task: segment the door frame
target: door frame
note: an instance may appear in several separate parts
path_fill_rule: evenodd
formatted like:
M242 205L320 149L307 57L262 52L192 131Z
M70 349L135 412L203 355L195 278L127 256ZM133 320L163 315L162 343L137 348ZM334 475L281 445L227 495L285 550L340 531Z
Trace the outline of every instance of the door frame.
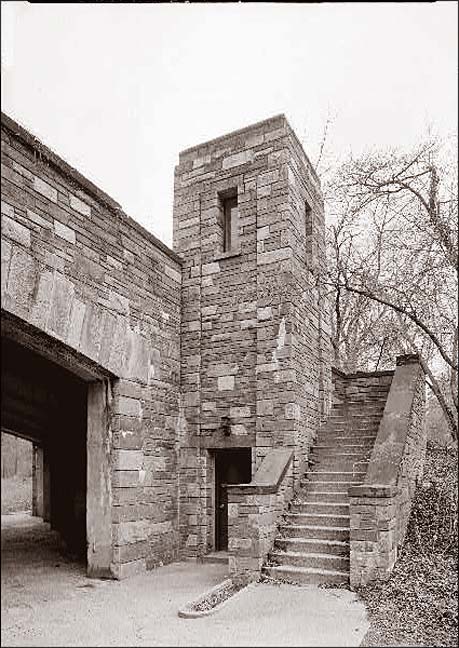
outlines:
M220 489L219 487L221 483L230 483L225 479L221 479L221 468L219 464L223 457L230 457L238 452L247 454L246 458L248 462L247 468L249 469L249 482L252 477L252 446L242 446L240 447L220 448L213 450L214 462L214 509L213 513L214 523L214 547L215 551L225 551L229 547L221 547L221 541L220 500Z

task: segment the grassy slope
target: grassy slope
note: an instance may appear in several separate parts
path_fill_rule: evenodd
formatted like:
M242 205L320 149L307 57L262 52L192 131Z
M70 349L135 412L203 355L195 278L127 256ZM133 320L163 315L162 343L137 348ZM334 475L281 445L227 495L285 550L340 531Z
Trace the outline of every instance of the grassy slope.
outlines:
M417 490L405 544L389 581L360 589L359 593L369 610L370 628L361 646L456 646L458 641L457 510L457 449L447 451L431 443L428 448L423 483Z

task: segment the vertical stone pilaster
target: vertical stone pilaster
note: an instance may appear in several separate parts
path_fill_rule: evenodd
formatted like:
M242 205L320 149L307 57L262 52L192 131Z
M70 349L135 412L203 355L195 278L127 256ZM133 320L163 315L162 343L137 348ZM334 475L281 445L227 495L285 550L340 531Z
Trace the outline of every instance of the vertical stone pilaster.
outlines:
M44 516L44 465L43 456L44 452L42 447L34 443L33 445L32 468L32 515L43 518Z

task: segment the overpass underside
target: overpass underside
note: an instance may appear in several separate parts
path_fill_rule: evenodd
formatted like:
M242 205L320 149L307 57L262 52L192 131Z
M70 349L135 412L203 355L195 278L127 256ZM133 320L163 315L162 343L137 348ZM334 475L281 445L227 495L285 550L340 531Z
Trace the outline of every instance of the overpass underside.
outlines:
M111 528L109 514L103 504L107 494L101 491L106 489L100 477L100 463L104 456L105 421L104 410L106 383L103 379L98 379L68 354L64 346L27 326L21 321L2 312L1 415L2 431L30 440L34 444L32 482L32 500L33 514L50 523L51 529L57 531L70 554L87 563L88 574L102 576L110 574L111 552L111 541L104 537ZM98 432L94 444L94 429Z

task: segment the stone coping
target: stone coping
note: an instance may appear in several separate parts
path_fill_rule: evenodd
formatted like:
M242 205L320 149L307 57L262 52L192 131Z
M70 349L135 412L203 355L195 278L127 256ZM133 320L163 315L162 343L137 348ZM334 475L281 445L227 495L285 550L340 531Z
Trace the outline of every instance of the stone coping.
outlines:
M131 226L177 263L182 264L181 258L163 242L125 213L120 205L111 197L45 145L36 137L2 111L1 116L1 123L2 127L11 132L13 136L38 153L39 159L44 159L58 170L63 176L77 184L96 200Z
M235 492L239 491L250 494L272 494L277 492L282 481L293 458L293 453L292 449L276 448L270 450L263 460L252 481L246 484L225 484Z
M347 374L336 367L332 366L331 371L343 378L352 379L362 377L380 377L394 375L394 370L383 370L370 372L360 371ZM404 354L396 357L396 366L399 366L412 363L416 364L420 364L419 355L414 353L412 354Z
M250 134L251 132L264 127L273 128L278 125L279 129L284 128L283 137L291 135L294 141L309 169L315 182L320 186L320 179L316 171L308 157L301 142L290 124L285 114L280 113L266 119L259 121L247 126L230 132L220 136L185 149L179 152L179 165L196 156L199 151L202 154L208 153L227 141L245 134Z
M345 379L365 378L391 376L394 374L394 370L385 370L370 372L359 371L357 372L347 374L341 370L335 367L332 367L332 373L334 373Z
M273 126L279 123L279 126L283 126L287 121L285 116L282 112L271 117L254 123L243 128L237 129L223 135L182 150L179 154L179 162L183 161L184 158L188 157L190 153L194 153L204 148L212 148L222 143L227 140L250 132L265 125L267 126L272 124Z
M397 357L397 364L380 424L368 466L363 486L367 487L380 488L384 485L388 487L397 485L400 465L402 460L410 424L410 418L413 401L415 397L419 378L423 371L417 356L410 355Z

